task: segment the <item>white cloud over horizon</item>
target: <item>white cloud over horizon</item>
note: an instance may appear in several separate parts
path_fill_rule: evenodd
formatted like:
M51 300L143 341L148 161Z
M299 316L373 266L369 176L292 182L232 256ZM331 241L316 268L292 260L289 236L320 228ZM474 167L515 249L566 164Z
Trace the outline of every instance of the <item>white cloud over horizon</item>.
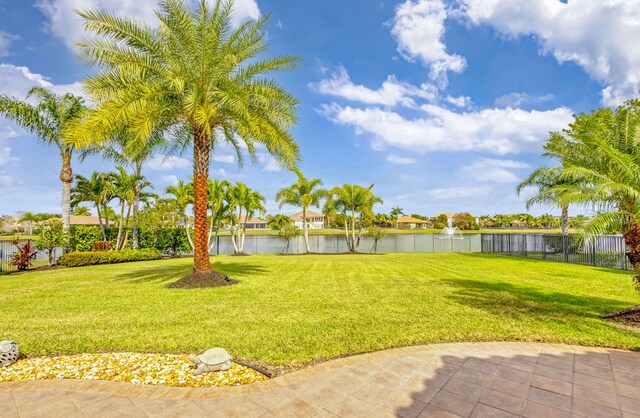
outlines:
M490 158L481 158L462 168L462 173L466 176L477 181L485 182L508 183L518 182L520 178L510 170L517 169L523 169L530 168L529 164L520 161L496 159Z
M422 113L420 117L410 118L395 112L376 107L356 108L333 103L320 108L321 113L337 124L354 127L357 135L369 134L372 138L371 147L379 150L387 146L396 147L420 154L435 151L488 151L498 155L528 151L537 151L548 136L548 132L561 129L571 121L573 111L564 107L546 111L492 108L459 113L440 106L428 104L421 107Z
M173 156L157 156L147 162L146 167L152 170L157 171L167 170L182 169L187 169L192 167L192 162L185 158Z
M403 157L392 154L391 154L387 156L387 161L391 162L391 163L403 165L408 165L417 163L417 160L413 158L407 157Z

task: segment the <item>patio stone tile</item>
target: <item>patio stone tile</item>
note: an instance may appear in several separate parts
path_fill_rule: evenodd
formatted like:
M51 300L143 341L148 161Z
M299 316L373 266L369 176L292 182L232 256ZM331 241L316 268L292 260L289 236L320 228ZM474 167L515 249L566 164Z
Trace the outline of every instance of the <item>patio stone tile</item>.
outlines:
M570 383L540 375L535 375L531 384L532 387L536 387L544 390L561 394L567 396L572 396L573 390L573 385Z
M493 375L498 367L498 365L489 361L481 360L477 358L470 358L464 363L462 367L470 368L489 375Z
M393 389L386 386L365 382L363 382L357 386L347 389L345 393L363 401L376 405L382 403L390 394ZM411 392L410 388L402 386L403 390L409 393Z
M574 373L574 384L579 386L583 386L609 393L616 393L616 386L615 382L611 379L604 379L586 375L579 373Z
M633 386L624 384L622 383L618 383L617 385L616 383L617 393L621 396L622 396L633 399L640 400L640 387Z
M492 381L492 376L472 369L461 367L453 376L453 377L468 381L485 387Z
M640 381L637 376L637 372L633 373L619 372L617 370L614 374L614 379L616 383L621 383L626 384L632 386L640 387Z
M640 400L633 399L622 396L621 396L617 399L619 400L620 408L623 412L638 413L640 410Z
M392 413L395 417L412 418L418 417L424 411L428 404L414 398L408 397L404 397L400 398L396 396L391 396L380 405L380 408L385 411Z
M14 402L19 416L39 416L45 414L62 414L78 412L78 409L66 392L55 392L35 391L31 392L23 391L13 393Z
M252 400L264 408L268 410L272 410L277 408L286 402L296 398L296 394L288 389L282 388L258 394L251 396Z
M461 395L476 401L480 399L486 387L479 385L454 377L443 387L443 391L444 390Z
M603 379L613 379L613 375L611 369L607 368L606 369L594 367L593 366L576 363L575 367L574 372L588 375L593 377L597 377Z
M495 376L500 377L504 379L510 380L522 383L530 383L532 379L532 374L530 373L515 369L502 365L496 370Z
M393 387L397 387L405 383L408 379L407 377L399 375L393 372L389 371L382 371L377 373L366 380L367 382L384 386Z
M470 416L477 403L476 401L455 393L442 390L434 397L430 404L447 411L465 418Z
M489 388L494 390L508 394L514 396L522 398L526 398L529 390L529 383L522 383L509 380L498 377L494 377L489 386Z
M470 418L516 418L519 416L500 409L495 408L491 406L482 404L478 404L473 411Z
M557 409L546 405L531 401L527 401L523 410L522 416L529 418L571 418L571 414L569 412Z
M520 414L526 399L517 397L493 390L487 389L482 395L479 401L484 404L506 411L513 414Z
M428 405L419 416L419 418L460 418L460 416L441 409L436 407L432 405Z
M312 417L321 412L321 409L304 401L297 397L290 400L269 411L276 417Z
M561 369L569 371L573 371L574 365L573 358L569 358L569 359L556 355L542 354L539 358L538 363L547 366Z
M12 394L8 392L0 392L0 416L4 417L18 412Z
M548 391L533 387L531 387L527 399L531 401L546 405L554 408L566 411L571 411L572 401L571 397Z
M573 373L569 371L555 368L539 364L538 364L535 370L535 374L544 376L572 383L573 379Z
M268 412L265 408L250 399L246 397L240 397L236 398L232 398L213 400L196 400L192 402L204 410L211 416L249 418L254 418L259 417Z
M533 373L537 363L517 359L515 358L506 358L501 364L508 367L525 372L529 373Z
M599 390L585 387L583 386L574 386L573 396L576 401L580 400L584 400L610 408L619 409L618 395L611 393L603 392Z
M609 408L605 406L599 404L595 404L587 401L581 400L575 400L572 411L574 415L578 415L587 418L622 418L622 413L619 409Z
M211 415L211 411L206 411L192 401L159 400L136 398L134 401L137 407L150 417L168 418L173 417L177 418L184 417L207 417Z
M140 409L137 406L131 398L122 397L103 394L70 393L69 396L81 412L86 416L117 417L125 416L144 417L145 413Z

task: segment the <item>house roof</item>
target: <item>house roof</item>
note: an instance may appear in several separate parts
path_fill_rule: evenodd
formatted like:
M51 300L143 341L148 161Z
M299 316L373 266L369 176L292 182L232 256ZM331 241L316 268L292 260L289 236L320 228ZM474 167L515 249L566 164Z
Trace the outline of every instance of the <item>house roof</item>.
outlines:
M324 218L324 215L315 212L307 209L306 213L307 219L317 217ZM302 220L302 211L301 211L289 216L290 220L297 221Z
M96 226L100 225L99 218L96 216L90 216L70 215L70 225L96 225ZM62 218L57 218L55 219L62 222ZM106 223L106 219L102 219L103 224Z
M246 216L242 216L240 219L240 223L245 224L243 223L256 224L265 224L268 223L264 220L257 218L248 218L247 220Z
M404 216L398 218L398 223L407 223L420 224L427 223L430 221L419 219L404 215Z

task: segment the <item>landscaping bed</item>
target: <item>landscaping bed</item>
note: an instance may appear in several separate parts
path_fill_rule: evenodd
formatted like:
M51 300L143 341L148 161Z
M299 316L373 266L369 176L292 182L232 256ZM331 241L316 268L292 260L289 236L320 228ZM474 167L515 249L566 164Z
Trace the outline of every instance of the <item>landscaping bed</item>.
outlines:
M80 379L85 380L101 380L173 387L212 387L235 386L269 379L265 375L254 370L234 363L229 370L222 372L210 372L198 376L194 375L194 364L188 360L186 355L134 353L101 353L99 354L83 354L67 356L27 358L5 368L0 368L0 381Z

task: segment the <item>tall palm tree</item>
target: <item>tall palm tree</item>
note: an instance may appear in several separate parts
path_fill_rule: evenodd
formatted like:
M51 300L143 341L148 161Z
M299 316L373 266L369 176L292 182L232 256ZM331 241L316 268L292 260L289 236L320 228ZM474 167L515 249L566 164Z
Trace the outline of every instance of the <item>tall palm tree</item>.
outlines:
M4 95L0 95L0 115L12 120L32 134L36 136L39 141L48 146L53 145L58 148L61 159L61 169L59 178L62 183L62 219L65 232L69 230L71 213L70 206L70 194L73 175L71 163L74 146L64 141L66 129L77 121L86 109L82 98L69 94L59 96L44 88L34 87L27 93L26 102ZM32 99L36 104L30 104Z
M297 206L302 208L303 228L306 252L310 253L309 239L307 217L307 209L311 206L319 206L322 199L327 195L327 190L320 188L322 182L319 178L308 179L303 175L301 171L297 169L292 169L298 177L297 181L288 187L280 189L276 194L275 198L278 203L280 208L285 205Z
M25 232L29 235L33 235L33 229L35 224L38 220L39 219L37 215L30 211L27 211L22 214L18 221L18 222L22 223L26 223L27 227Z
M535 205L540 205L555 206L561 208L561 229L563 236L568 234L569 221L568 210L569 204L567 203L568 195L570 191L562 186L571 181L562 175L562 169L558 167L549 168L545 167L541 167L532 172L529 176L517 185L516 191L519 196L525 188L535 188L537 192L528 198L525 204L528 210Z
M398 224L398 218L404 214L403 209L398 206L397 206L393 208L392 209L389 214L389 215L394 219L393 224L396 228Z
M140 201L142 170L144 164L154 157L159 150L166 146L166 142L162 136L156 134L143 144L137 144L132 140L132 135L125 131L116 136L109 142L105 144L99 144L83 149L81 154L83 158L89 155L100 155L107 159L111 160L118 164L128 165L138 179L134 185L134 196L132 210L133 214L132 221L132 249L139 249L139 220L138 222Z
M229 213L230 207L227 201L228 194L231 184L225 180L209 180L208 195L208 205L211 216L209 231L209 251L210 253L217 241L218 234L223 222L229 217ZM213 236L213 231L215 228L215 236Z
M160 22L159 29L145 26L131 19L99 11L80 11L87 31L96 35L80 45L84 58L100 70L86 81L85 87L96 103L95 108L74 132L71 142L77 145L106 141L123 125L135 134L132 142L144 145L154 133L185 131L190 133L189 142L179 145L193 147L194 209L194 273L211 271L208 247L207 208L208 179L211 152L219 142L229 142L241 155L241 142L255 161L256 144L263 144L276 160L285 166L292 167L299 160L299 150L288 129L296 120L295 109L297 101L268 76L272 71L293 69L296 59L286 56L261 60L259 55L266 50L263 29L266 19L247 22L234 30L231 25L233 3L229 0L208 1L200 0L198 10L192 10L188 0L161 0L156 15Z
M88 207L84 206L77 206L73 207L73 203L72 206L73 208L72 215L79 216L91 216L91 213Z
M188 241L193 252L194 248L194 244L189 225L189 217L186 213L186 209L188 205L193 204L193 183L185 183L184 181L180 180L176 186L169 186L165 189L165 193L174 196L169 199L172 203L176 212L180 218L182 225L185 229Z
M382 199L372 193L373 184L368 187L364 187L359 185L344 184L343 186L333 188L330 192L329 200L331 201L331 205L344 215L346 219L345 224L345 237L349 251L354 253L358 251L359 246L362 234L362 218L365 213L371 213L373 206L377 203L383 204ZM356 238L356 224L358 224L359 232Z
M561 176L572 181L555 187L553 191L569 195L567 201L595 209L595 215L584 227L584 235L595 235L609 233L622 233L625 240L627 256L636 273L634 280L636 287L640 292L640 101L634 99L615 109L603 108L592 113L575 116L574 122L561 133L553 133L545 146L546 153L562 161Z
M143 176L134 174L129 174L123 166L116 166L116 172L108 174L108 179L112 182L114 194L120 203L120 215L116 245L116 249L120 250L125 248L128 237L128 229L131 212L136 197L144 201L152 196L144 191L136 191L137 184L141 189L151 187L151 183L146 180Z
M112 183L107 178L107 174L94 171L89 179L81 175L75 175L76 183L71 193L71 207L77 207L80 203L89 202L93 203L98 215L99 223L103 238L103 241L107 241L105 226L103 223L103 216L106 216L105 209L109 203L115 196L115 191Z

